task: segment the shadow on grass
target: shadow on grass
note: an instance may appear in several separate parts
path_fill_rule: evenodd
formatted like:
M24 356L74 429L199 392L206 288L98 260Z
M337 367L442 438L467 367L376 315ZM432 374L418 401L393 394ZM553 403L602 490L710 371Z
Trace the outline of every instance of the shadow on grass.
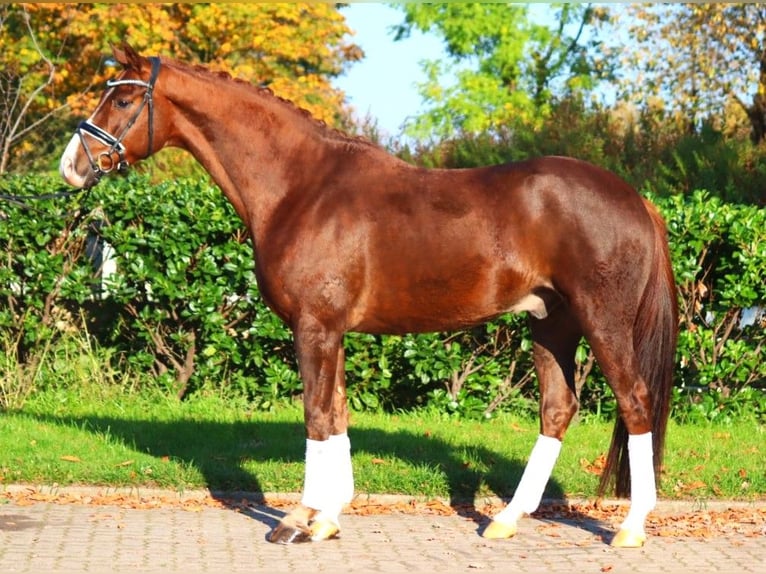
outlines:
M36 415L36 419L47 423L74 427L119 441L129 448L161 459L167 457L198 469L212 495L231 507L232 492L252 493L251 499L261 505L244 513L273 529L283 514L280 510L266 507L262 495L265 490L258 475L243 467L243 460L276 463L304 463L304 425L298 422L219 422L184 420L166 421L141 420L94 416L56 416ZM502 498L509 499L520 480L526 460L512 460L485 446L477 445L471 447L472 457L480 460L487 472L475 470L459 456L459 449L437 438L409 432L352 427L349 432L352 440L352 453L356 456L366 454L400 459L414 466L420 465L440 469L447 480L450 504L458 514L475 522L479 533L489 519L475 508L473 501L488 489ZM604 524L595 524L591 518L574 512L567 516L598 536L604 532ZM565 498L560 484L551 478L544 496L561 501ZM358 485L363 479L357 465L355 476ZM238 502L236 508L242 510Z

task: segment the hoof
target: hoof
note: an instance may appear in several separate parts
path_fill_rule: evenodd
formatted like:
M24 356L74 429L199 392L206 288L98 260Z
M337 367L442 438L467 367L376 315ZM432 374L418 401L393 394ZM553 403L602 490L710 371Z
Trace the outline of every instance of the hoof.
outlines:
M517 531L517 524L508 524L497 521L492 521L485 529L482 533L482 537L489 539L505 539L513 537Z
M281 544L292 544L308 542L312 540L312 534L308 528L287 525L280 522L267 536L267 541L272 543Z
M621 529L611 541L611 546L619 548L638 548L643 547L646 541L646 537L645 532L627 529Z
M310 527L310 539L313 541L320 541L327 540L338 537L340 530L337 524L329 520L317 520L312 523Z

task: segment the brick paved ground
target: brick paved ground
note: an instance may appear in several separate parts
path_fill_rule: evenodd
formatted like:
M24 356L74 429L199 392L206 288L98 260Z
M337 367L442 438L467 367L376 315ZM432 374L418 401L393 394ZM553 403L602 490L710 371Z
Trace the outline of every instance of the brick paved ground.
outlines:
M766 561L766 534L746 537L731 533L704 539L653 536L642 550L616 550L607 545L613 526L593 520L523 519L517 538L503 541L486 541L478 535L476 521L456 515L344 515L341 539L286 547L267 543L264 538L283 512L267 506L252 504L238 509L204 506L139 509L108 505L38 503L25 505L11 499L0 506L0 572L41 574L214 572L218 574L245 572L475 572L490 571L594 573L603 572L763 572Z

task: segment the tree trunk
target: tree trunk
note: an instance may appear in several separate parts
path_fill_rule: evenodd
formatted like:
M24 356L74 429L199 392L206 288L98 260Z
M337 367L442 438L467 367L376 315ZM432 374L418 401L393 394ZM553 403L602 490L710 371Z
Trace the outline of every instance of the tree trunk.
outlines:
M7 141L3 141L2 149L0 151L0 175L5 174L7 170L10 157L9 146Z
M759 79L757 92L753 98L752 104L748 106L744 106L745 111L751 124L751 139L753 143L757 145L763 140L766 135L766 49L762 49L760 54L759 65Z
M752 142L757 145L762 141L766 135L766 98L760 92L765 86L759 86L759 93L755 96L752 105L744 107L751 125L751 130L750 137Z

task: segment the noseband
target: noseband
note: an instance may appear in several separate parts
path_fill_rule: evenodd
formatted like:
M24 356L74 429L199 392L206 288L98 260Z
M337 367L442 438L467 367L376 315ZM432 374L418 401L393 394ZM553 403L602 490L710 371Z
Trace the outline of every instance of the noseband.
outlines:
M151 156L153 149L153 89L159 73L160 61L159 57L151 57L152 69L148 83L138 79L113 80L107 81L107 87L112 88L123 85L133 85L145 88L144 98L137 109L120 134L116 137L107 131L94 124L89 120L82 121L78 126L76 131L90 163L97 182L105 175L116 169L121 172L125 171L130 166L125 158L126 149L122 142L130 129L138 118L146 105L149 111L148 122L148 143L146 157ZM104 145L109 146L109 150L99 153L95 158L87 143L86 134ZM120 160L115 163L113 157L116 152Z

